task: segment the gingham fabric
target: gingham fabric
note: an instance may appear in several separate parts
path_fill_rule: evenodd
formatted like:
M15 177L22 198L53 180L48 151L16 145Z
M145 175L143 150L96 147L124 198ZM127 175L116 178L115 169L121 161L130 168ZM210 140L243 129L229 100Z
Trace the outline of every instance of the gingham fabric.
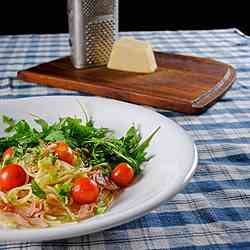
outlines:
M200 31L185 31L137 32L125 33L140 39L150 40L156 50L210 57L231 64L237 69L238 79L228 93L215 105L202 115L196 116L189 116L164 110L158 111L180 124L194 138L199 152L199 165L196 173L187 187L170 201L164 203L159 207L145 216L132 222L106 231L71 239L47 242L31 243L27 242L17 243L4 242L0 244L0 249L111 249L237 249L250 249L250 90L250 38L236 29L228 29L224 30ZM20 82L16 77L16 72L42 62L46 62L65 55L69 54L68 39L68 34L59 34L55 35L34 35L0 36L0 98L16 98L41 95L79 95L78 92L65 91L53 88L48 88L40 85Z

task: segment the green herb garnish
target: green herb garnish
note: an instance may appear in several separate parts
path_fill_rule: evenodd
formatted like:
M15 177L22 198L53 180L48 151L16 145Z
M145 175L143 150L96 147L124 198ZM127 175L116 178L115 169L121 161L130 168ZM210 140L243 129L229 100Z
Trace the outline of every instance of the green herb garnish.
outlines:
M73 186L73 184L69 183L65 183L63 184L59 184L55 185L55 189L57 194L62 201L66 204L68 203L68 196Z
M102 206L97 207L96 211L96 215L104 214L107 210L107 207L102 205Z
M15 122L13 118L7 116L3 116L3 122L9 126L5 129L5 132L10 132L14 129L15 125Z
M46 198L46 194L37 183L35 180L32 180L31 184L32 192L33 194L39 198L44 199Z
M83 163L86 167L90 166L93 167L97 165L106 164L113 166L121 162L126 162L134 168L135 175L139 175L142 169L142 164L152 158L148 157L146 151L151 140L160 128L158 128L143 142L139 129L134 126L128 129L128 130L124 137L118 138L109 130L105 128L96 128L91 120L83 122L82 119L69 117L61 118L56 122L50 125L45 121L37 116L35 122L40 125L41 129L40 131L33 128L24 120L16 122L11 117L4 116L3 121L9 126L6 130L13 132L12 136L0 138L0 153L1 155L6 147L14 147L21 150L15 152L20 156L25 153L28 148L32 148L40 145L41 142L48 143L59 141L64 141L73 149L77 148L82 151L81 155L82 161L78 161L78 167ZM52 163L53 166L57 158L50 154Z

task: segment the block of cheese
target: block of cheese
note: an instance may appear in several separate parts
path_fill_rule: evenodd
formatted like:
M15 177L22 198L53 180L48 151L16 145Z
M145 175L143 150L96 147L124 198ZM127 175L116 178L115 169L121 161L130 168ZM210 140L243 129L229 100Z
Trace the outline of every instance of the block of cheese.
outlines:
M113 47L109 61L108 66L109 69L124 71L140 73L151 73L156 72L157 66L154 54L152 47L150 43L146 41L139 41L133 38L128 37L124 37L114 43Z

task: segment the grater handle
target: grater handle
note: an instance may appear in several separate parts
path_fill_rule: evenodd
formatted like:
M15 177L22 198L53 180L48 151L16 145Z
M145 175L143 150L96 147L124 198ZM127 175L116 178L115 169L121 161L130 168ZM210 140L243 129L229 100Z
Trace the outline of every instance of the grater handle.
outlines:
M67 4L68 6L68 12L69 32L70 36L69 38L69 42L71 53L71 61L75 68L82 68L84 64L85 52L84 46L85 42L84 29L84 18L82 18L81 13L81 1L77 0L68 0Z

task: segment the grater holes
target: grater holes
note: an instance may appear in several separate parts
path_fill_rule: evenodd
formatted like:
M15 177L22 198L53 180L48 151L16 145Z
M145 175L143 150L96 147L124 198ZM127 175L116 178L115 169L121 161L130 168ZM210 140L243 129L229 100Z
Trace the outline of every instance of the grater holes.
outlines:
M83 15L88 17L91 16L95 16L95 4L96 0L82 0L82 11Z
M86 46L87 44L86 53L86 60L87 64L91 65L95 65L106 64L109 58L114 40L115 32L115 24L113 20L106 20L108 21L98 22L91 22L85 27L87 32L86 35Z
M116 6L116 4L114 0L82 0L82 12L84 16L89 17L93 17L105 15L109 15L113 14L114 10L114 9Z

